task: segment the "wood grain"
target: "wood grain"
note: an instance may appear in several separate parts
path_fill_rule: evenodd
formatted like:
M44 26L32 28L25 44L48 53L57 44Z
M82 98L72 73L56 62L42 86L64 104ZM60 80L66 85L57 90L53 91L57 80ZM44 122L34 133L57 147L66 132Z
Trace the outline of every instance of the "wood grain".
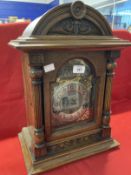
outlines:
M23 51L25 56L22 59L25 95L27 114L27 127L23 128L19 136L27 169L30 175L46 171L76 160L96 154L118 146L120 144L111 137L110 112L112 80L114 73L114 69L116 65L115 59L119 58L121 49L131 45L131 42L114 37L111 30L110 26L101 14L91 7L84 5L81 1L77 1L72 4L64 4L56 7L33 22L27 27L22 36L10 42L9 44L14 47ZM53 127L52 121L52 88L54 84L58 83L59 73L67 63L78 58L87 65L91 71L93 78L91 83L92 87L91 92L91 98L92 120L82 120L78 122L73 122L63 126ZM53 63L56 70L48 72L44 72L44 66L52 64ZM87 75L84 78L85 81L89 80ZM70 77L69 77L65 81L69 81ZM77 82L82 83L82 81L77 80Z

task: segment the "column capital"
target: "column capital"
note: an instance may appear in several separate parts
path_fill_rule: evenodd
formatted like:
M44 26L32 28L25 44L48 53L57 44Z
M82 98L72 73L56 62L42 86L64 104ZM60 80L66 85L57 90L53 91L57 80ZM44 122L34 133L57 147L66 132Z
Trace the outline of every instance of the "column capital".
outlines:
M36 85L34 84L38 85L36 84L41 84L42 82L43 75L43 71L42 67L33 67L35 66L31 67L30 72L30 76L32 80L32 84Z

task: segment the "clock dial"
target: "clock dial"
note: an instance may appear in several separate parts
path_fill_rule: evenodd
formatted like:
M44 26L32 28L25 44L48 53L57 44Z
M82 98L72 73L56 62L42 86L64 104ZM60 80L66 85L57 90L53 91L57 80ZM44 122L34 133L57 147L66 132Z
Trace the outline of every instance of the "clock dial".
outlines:
M74 59L65 64L60 71L57 78L56 83L52 83L52 118L53 126L55 127L59 127L70 123L83 121L84 120L90 120L92 117L91 96L92 84L92 80L93 76L91 73L90 67L82 60L78 59Z

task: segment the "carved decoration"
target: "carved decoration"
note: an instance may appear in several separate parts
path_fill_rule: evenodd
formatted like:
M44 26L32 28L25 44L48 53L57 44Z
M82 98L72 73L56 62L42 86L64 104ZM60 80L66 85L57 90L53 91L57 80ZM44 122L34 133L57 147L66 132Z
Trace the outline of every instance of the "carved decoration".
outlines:
M59 22L59 25L61 22L67 20L65 19L73 18L76 20L82 20L84 19L91 22L99 32L94 33L94 32L91 34L99 35L100 32L100 35L106 35L111 36L112 34L111 28L103 16L97 11L91 7L87 6L88 5L83 5L83 3L78 1L79 2L76 2L71 5L70 3L66 4L63 4L46 13L47 14L42 16L36 21L34 21L34 26L30 26L30 28L26 28L28 29L24 32L24 36L39 35L47 35L52 34L51 32ZM56 34L61 34L61 31L60 33L56 32ZM30 30L30 33L27 32Z
M78 19L82 19L86 14L86 7L83 2L79 1L74 2L71 6L71 12L74 18Z
M93 35L93 34L97 35L101 35L101 31L91 22L85 19L79 20L72 18L68 18L66 19L62 21L61 21L52 27L49 32L48 35L60 34L67 35Z
M86 145L88 144L88 145L101 140L100 132L97 132L99 133L84 136L78 137L77 138L65 141L58 144L52 145L47 147L47 151L48 150L50 154L56 154L56 153L65 151L75 148Z

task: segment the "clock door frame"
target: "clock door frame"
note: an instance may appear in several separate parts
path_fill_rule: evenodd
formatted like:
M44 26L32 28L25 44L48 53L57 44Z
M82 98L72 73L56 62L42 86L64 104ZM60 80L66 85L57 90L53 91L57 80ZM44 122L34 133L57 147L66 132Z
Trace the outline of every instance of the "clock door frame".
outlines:
M102 121L103 100L104 96L104 92L106 76L106 60L104 54L105 53L100 51L98 52L77 51L75 52L67 51L69 52L63 51L51 51L53 52L48 52L44 53L44 66L53 63L55 66L55 70L53 71L48 72L44 74L44 86L43 84L44 92L44 114L45 118L44 116L45 129L45 135L46 141L51 141L61 139L64 137L67 137L82 133L99 129L100 130L101 129ZM94 116L94 120L88 123L84 122L79 122L79 124L70 124L67 130L67 127L63 127L53 130L51 120L51 84L55 82L57 75L57 73L64 63L67 63L69 60L76 59L76 58L81 59L88 62L93 65L96 74L95 81L96 79L95 86L95 99L94 104L95 102L93 114Z

